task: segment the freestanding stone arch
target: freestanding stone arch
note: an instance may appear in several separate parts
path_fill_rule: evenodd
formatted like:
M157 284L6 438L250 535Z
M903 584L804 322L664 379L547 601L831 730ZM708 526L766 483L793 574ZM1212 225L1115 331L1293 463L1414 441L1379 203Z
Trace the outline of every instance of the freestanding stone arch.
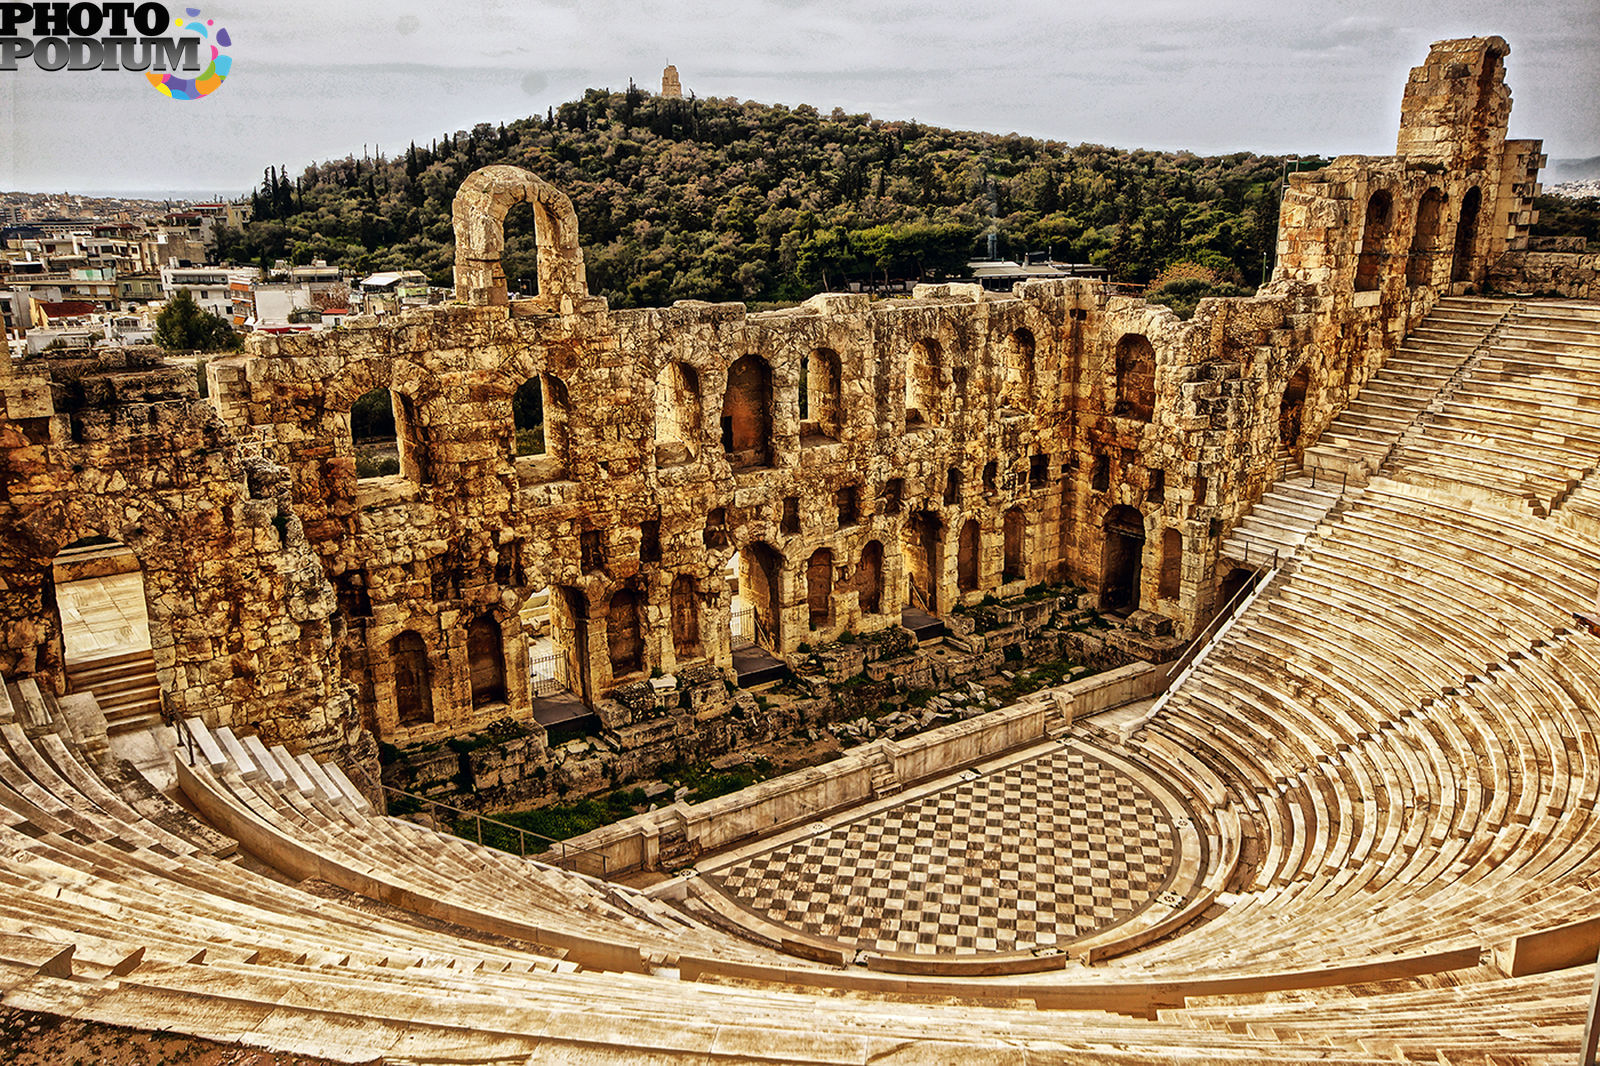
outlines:
M565 193L520 167L496 165L478 169L463 181L452 203L452 217L456 243L455 278L457 300L475 306L507 304L507 284L501 261L505 243L504 220L511 207L521 203L533 204L538 252L538 302L550 310L568 314L589 295L574 208Z

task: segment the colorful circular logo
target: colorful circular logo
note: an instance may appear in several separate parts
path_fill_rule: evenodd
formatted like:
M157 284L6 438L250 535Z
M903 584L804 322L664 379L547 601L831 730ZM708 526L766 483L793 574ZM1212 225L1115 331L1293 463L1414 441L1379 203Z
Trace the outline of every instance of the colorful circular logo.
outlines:
M230 70L232 60L223 50L231 47L232 42L226 28L218 27L213 32L214 20L200 20L200 9L185 8L186 18L173 19L173 27L195 33L210 47L211 59L205 70L191 80L169 73L147 72L146 77L159 92L175 100L196 100L211 94L222 85Z

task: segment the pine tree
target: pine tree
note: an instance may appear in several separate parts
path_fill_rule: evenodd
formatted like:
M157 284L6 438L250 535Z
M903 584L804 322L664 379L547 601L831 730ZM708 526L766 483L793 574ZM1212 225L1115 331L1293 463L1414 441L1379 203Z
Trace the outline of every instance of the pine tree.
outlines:
M157 316L153 340L161 347L170 351L211 351L236 349L241 345L241 340L228 321L218 314L202 309L194 300L187 289L180 289Z

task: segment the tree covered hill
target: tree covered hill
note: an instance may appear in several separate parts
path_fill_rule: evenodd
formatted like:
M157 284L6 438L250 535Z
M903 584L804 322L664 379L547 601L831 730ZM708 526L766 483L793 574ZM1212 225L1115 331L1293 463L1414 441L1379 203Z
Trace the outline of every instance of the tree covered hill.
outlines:
M220 254L237 262L325 259L356 271L421 268L439 285L449 285L454 248L449 205L458 185L473 169L496 162L523 166L566 191L576 206L591 288L619 307L662 305L677 299L794 300L854 280L960 276L967 259L985 254L991 230L1004 257L1051 250L1057 260L1103 263L1119 281L1151 281L1177 263L1185 285L1258 282L1275 237L1284 158L1241 153L1217 157L1075 145L1020 136L949 130L918 123L725 99L662 99L631 87L625 92L592 91L541 116L444 137L386 160L349 158L310 165L298 179L272 166L254 196L254 222L221 235ZM531 291L535 274L531 209L519 206L507 221L506 274L513 288ZM1288 164L1310 170L1319 160Z

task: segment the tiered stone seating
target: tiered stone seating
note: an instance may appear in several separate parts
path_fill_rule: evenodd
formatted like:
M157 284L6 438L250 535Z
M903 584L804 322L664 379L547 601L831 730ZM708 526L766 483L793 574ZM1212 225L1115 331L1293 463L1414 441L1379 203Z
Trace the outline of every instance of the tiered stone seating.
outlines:
M0 871L0 987L8 1005L354 1061L528 1061L751 1060L788 1062L999 1060L1020 1052L1135 1062L1242 1060L1285 1063L1311 1057L1370 1062L1426 1042L1427 1031L1402 1023L1407 1003L1426 1003L1427 987L1396 994L1384 1006L1384 1044L1371 1051L1355 1036L1327 1037L1352 1028L1349 1015L1335 1007L1317 1024L1282 1018L1277 1003L1245 1004L1258 1026L1218 1025L1214 1014L1175 1010L1157 1022L1080 1009L1034 1009L1073 990L999 982L990 990L964 986L957 1003L952 985L897 977L864 996L836 986L822 999L805 985L828 973L797 966L785 971L793 986L678 982L671 971L632 975L588 969L510 939L485 935L308 884L292 884L209 852L202 845L144 818L95 780L98 772L60 734L28 732L0 722L0 840L11 859ZM229 766L213 772L202 757L200 765L242 805L329 840L354 831L377 853L393 851L378 833L395 829L394 845L427 847L424 860L454 860L450 876L485 877L468 859L485 859L472 845L422 839L426 830L374 816L324 767L277 779L262 766L249 782ZM1499 1010L1495 1031L1465 1024L1458 1033L1463 1045L1515 1042L1530 1052L1560 1047L1576 1017ZM633 912L639 902L616 888L567 875L559 887L576 909L586 900L652 929L689 924L677 915ZM1549 977L1535 977L1476 988L1480 1011L1500 999L1525 1006L1548 994ZM215 738L218 749L251 752L255 745ZM519 881L497 879L502 890L530 890Z
M1600 449L1600 428L1592 414L1600 400L1600 311L1591 305L1556 302L1516 303L1487 340L1483 353L1457 388L1402 437L1388 467L1399 477L1417 483L1456 482L1526 500L1539 515L1559 506L1594 472Z
M336 767L193 722L178 771L194 810L179 805L112 758L92 694L57 701L26 679L0 690L0 1001L12 1006L354 1061L943 1061L1570 1062L1594 978L1592 962L1538 974L1507 966L1515 938L1600 914L1600 640L1573 623L1600 586L1600 541L1591 525L1543 518L1517 495L1526 484L1559 515L1584 498L1559 477L1600 459L1600 378L1585 339L1600 310L1450 301L1406 347L1453 351L1452 392L1416 379L1438 402L1394 450L1387 476L1350 490L1172 693L1115 750L1187 796L1207 844L1208 872L1170 922L1146 923L1135 938L1095 937L1065 970L1011 977L901 975L797 960L639 892L483 848L377 812ZM1530 406L1529 396L1560 388L1571 405ZM1400 359L1385 383L1423 372Z
M1600 828L1592 814L1599 791L1594 740L1600 709L1600 641L1571 627L1573 610L1589 605L1600 578L1600 542L1563 532L1507 502L1464 503L1382 478L1350 498L1280 582L1242 617L1132 746L1181 744L1205 759L1266 841L1254 882L1223 898L1229 909L1200 929L1149 949L1123 964L1143 972L1250 967L1291 956L1302 961L1373 957L1420 943L1499 942L1527 930L1600 914L1586 888L1600 869Z
M1376 471L1425 408L1457 379L1486 338L1497 328L1512 305L1507 301L1449 297L1439 300L1431 314L1410 334L1305 454L1304 468L1321 472L1324 481L1347 475L1357 483Z

